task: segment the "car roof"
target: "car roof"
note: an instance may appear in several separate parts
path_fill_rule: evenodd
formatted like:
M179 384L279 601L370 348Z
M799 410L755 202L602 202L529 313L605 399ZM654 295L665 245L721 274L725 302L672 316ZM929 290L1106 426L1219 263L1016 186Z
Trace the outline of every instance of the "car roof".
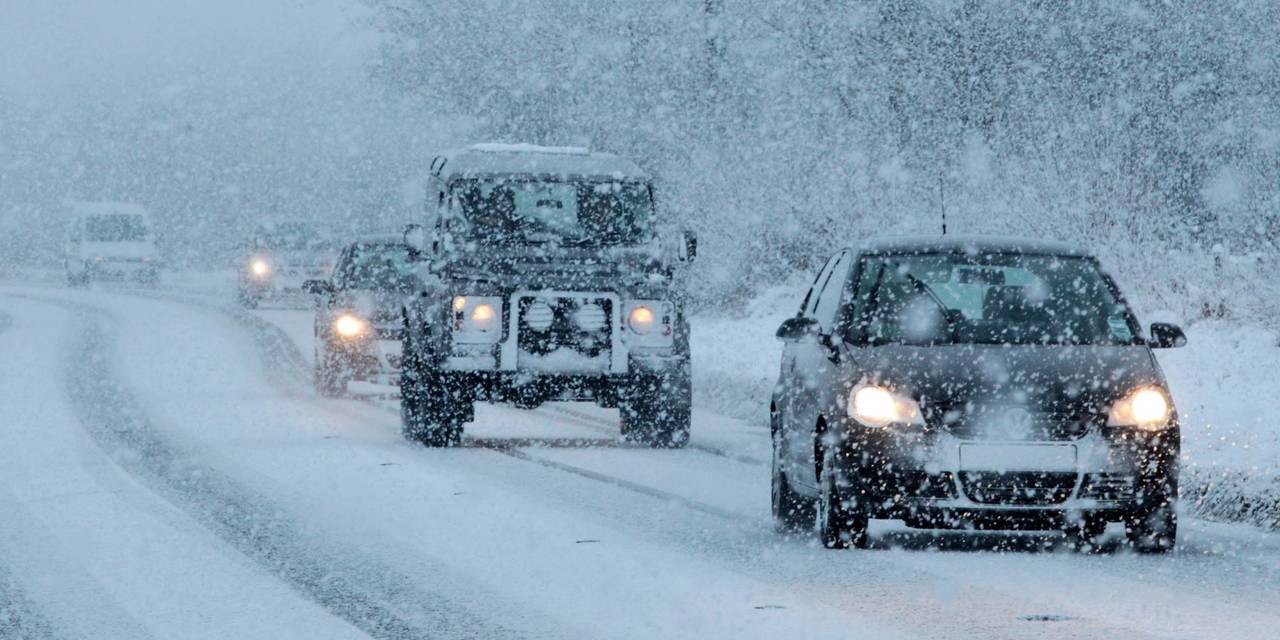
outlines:
M447 182L455 179L502 175L550 176L558 177L647 181L651 177L631 160L609 153L592 151L579 147L549 147L526 144L484 143L448 152L432 160L431 173Z
M947 253L980 254L996 253L1084 257L1092 257L1091 253L1080 246L1062 242L1009 236L957 235L937 235L933 236L883 236L870 239L852 249L864 254L882 254Z

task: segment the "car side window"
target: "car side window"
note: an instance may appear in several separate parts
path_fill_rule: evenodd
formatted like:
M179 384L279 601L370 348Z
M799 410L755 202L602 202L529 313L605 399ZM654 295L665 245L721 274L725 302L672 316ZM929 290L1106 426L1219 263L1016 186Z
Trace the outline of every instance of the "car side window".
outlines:
M838 255L836 261L831 270L814 306L813 317L818 321L819 325L824 333L830 333L835 327L836 316L842 300L850 264L850 254L846 251Z
M798 316L812 317L813 310L817 301L818 295L830 274L832 268L841 254L837 254L827 260L822 268L818 273L803 301Z

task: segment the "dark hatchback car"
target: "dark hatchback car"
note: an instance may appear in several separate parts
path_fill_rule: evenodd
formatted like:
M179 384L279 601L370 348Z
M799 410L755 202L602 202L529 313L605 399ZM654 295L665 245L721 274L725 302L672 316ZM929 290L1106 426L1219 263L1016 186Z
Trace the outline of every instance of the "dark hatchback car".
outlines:
M1109 522L1123 522L1129 542L1140 552L1165 552L1176 544L1179 436L1178 417L1152 349L1185 345L1184 333L1174 325L1155 323L1145 336L1118 288L1093 257L1079 248L1048 242L969 237L885 240L835 254L819 273L797 314L777 330L785 345L780 377L771 402L773 443L773 515L782 530L797 531L816 525L827 548L866 547L869 519L901 519L910 527L1066 531L1080 546L1093 546Z
M350 382L364 382L393 387L399 384L404 326L403 308L406 297L411 296L417 283L415 267L408 248L398 237L371 235L359 239L343 249L336 263L330 280L310 280L303 283L303 289L317 297L315 321L315 382L317 390L324 396L337 396L347 392Z

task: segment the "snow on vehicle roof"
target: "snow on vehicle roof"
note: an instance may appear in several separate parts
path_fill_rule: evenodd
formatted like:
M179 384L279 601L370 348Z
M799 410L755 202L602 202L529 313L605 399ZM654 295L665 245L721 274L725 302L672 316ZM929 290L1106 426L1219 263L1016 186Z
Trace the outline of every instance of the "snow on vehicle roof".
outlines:
M870 239L856 248L864 253L1013 253L1043 255L1082 256L1087 257L1093 255L1082 247L1062 242L1015 237L970 235L939 235L935 236L887 236Z
M120 214L148 216L148 211L140 205L134 203L103 201L66 201L65 205L78 216Z
M526 144L509 144L485 143L449 152L432 161L431 172L447 181L454 179L495 175L525 175L627 180L649 180L649 175L632 161L610 153L594 152L578 147L544 147Z

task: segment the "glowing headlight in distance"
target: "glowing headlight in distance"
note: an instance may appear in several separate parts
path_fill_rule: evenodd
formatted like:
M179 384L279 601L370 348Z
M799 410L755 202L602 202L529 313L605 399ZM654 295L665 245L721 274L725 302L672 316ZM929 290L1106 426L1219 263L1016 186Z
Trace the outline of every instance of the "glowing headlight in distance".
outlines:
M655 324L656 318L655 312L650 308L646 306L634 306L630 312L628 322L631 329L636 333L641 335L645 335L652 331Z
M270 265L265 260L259 259L255 259L250 266L251 272L258 277L264 277L270 273L271 269Z
M866 426L879 428L894 424L906 424L923 425L923 420L918 403L911 399L876 385L860 384L851 389L848 405L849 417Z
M452 307L455 312L460 312L464 310L467 304L467 298L464 296L457 296L453 298Z
M485 303L479 303L471 310L470 317L471 325L476 331L486 332L492 330L496 324L496 312L493 306Z
M334 322L334 330L341 336L345 338L354 338L364 333L367 326L364 320L350 314L342 314Z
M1135 426L1141 428L1158 428L1166 425L1171 415L1170 403L1164 391L1156 387L1144 387L1135 391L1127 397L1117 401L1112 407L1108 419L1108 426Z

